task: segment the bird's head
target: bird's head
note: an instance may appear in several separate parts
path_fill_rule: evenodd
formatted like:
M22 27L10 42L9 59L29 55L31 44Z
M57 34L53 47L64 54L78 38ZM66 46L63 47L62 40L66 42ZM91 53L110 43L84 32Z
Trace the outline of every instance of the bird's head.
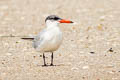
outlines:
M72 21L63 19L55 15L52 15L48 16L45 20L45 21L48 27L48 25L58 25L60 23L74 23Z

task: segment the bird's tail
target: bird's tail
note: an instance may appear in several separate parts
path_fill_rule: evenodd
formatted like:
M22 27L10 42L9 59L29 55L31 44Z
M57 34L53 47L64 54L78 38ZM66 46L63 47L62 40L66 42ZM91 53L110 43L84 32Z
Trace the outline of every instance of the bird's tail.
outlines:
M28 37L23 37L20 39L29 40L34 40L34 38Z

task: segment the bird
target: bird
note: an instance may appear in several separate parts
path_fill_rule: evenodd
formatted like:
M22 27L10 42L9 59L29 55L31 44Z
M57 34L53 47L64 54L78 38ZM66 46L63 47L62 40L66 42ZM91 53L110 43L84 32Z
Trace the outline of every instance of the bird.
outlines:
M51 53L51 64L49 66L53 66L54 66L53 61L53 55L54 51L55 51L59 48L61 44L63 39L62 35L62 31L60 30L59 25L61 23L72 23L74 22L69 20L63 19L55 15L49 15L45 20L46 28L41 31L38 35L33 38L21 38L24 39L28 39L33 40L33 47L39 52L43 53L43 58L44 63L43 66L48 66L47 64L46 63L45 55L44 53L48 52Z

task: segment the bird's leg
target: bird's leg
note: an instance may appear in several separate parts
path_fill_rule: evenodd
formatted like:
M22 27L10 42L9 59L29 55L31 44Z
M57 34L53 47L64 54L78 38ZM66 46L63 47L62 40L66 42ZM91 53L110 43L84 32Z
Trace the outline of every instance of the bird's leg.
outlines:
M53 51L51 57L51 62L50 66L53 66Z
M43 52L43 56L44 64L43 66L47 66L45 60L45 56Z

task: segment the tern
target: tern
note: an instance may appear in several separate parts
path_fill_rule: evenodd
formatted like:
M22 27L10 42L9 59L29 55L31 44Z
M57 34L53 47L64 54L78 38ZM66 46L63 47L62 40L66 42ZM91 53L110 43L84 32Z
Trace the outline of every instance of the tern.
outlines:
M43 53L43 58L44 64L43 66L47 66L45 59L45 53L44 55L45 52L49 52L52 53L51 56L51 62L50 66L54 66L53 63L53 55L54 51L56 51L60 46L62 42L63 38L62 37L62 33L59 27L59 23L74 23L72 21L63 19L55 15L51 15L49 16L45 19L46 27L46 28L39 33L36 37L32 38L21 38L24 39L33 39L33 47L39 52Z

